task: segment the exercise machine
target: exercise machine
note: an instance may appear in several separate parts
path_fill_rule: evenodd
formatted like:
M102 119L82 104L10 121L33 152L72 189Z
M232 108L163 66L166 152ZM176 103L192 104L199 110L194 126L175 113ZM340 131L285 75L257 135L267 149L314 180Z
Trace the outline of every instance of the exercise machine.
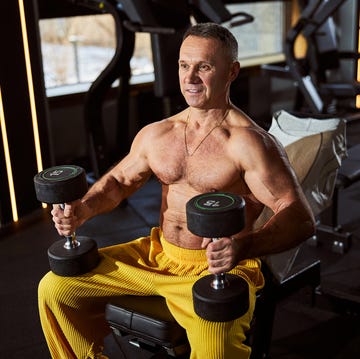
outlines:
M355 63L359 58L359 52L340 52L336 36L336 31L333 16L346 0L308 0L299 2L303 9L299 18L287 35L285 45L286 67L267 65L263 66L264 70L274 75L294 79L298 90L295 106L296 111L311 113L319 118L324 115L344 118L347 124L360 120L359 112L354 105L356 96L360 93L360 83L356 81L332 81L329 74L340 69L341 60L347 60ZM332 251L343 254L350 248L352 234L343 230L338 220L338 205L340 192L360 180L360 144L349 144L348 158L344 159L336 180L332 207L331 220L329 224L318 223L316 236L308 241L309 245L317 246L321 243L329 242ZM298 59L295 55L295 43L301 34L305 37L307 48L305 59Z
M355 52L341 52L336 38L336 31L332 16L347 0L310 0L308 1L303 1L304 8L298 20L291 30L287 34L285 45L286 65L287 63L289 73L296 82L298 89L301 94L309 112L316 114L339 114L347 116L351 115L354 110L351 106L341 107L341 100L350 99L354 101L356 96L360 93L360 85L357 81L345 82L331 82L328 74L331 71L339 69L341 60L345 59L357 61L360 55ZM307 51L305 59L297 59L294 54L295 42L301 34L306 39ZM298 102L296 110L301 110L301 103Z

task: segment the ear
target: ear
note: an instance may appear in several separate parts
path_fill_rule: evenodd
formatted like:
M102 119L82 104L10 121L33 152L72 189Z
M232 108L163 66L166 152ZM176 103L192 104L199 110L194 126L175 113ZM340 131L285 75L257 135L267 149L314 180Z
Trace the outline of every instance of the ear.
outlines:
M239 73L240 69L240 65L239 61L234 61L231 65L230 71L229 74L229 79L231 82L235 80L237 77Z

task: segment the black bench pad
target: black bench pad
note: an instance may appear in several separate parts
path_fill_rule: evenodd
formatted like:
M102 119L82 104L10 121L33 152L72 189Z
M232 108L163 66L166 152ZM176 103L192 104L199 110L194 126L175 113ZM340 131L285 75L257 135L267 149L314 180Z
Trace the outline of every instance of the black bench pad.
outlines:
M172 348L187 342L186 330L177 323L167 307L165 299L159 296L148 297L130 296L120 296L122 297L112 298L106 307L105 317L110 326L115 328L121 332L137 336L163 346Z

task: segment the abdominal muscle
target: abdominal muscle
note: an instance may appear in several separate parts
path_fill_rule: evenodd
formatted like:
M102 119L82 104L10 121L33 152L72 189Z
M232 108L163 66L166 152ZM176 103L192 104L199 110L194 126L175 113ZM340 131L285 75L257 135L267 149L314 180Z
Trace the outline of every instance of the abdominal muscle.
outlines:
M186 212L186 204L191 198L200 193L195 191L185 184L174 184L172 185L163 185L161 210L160 217L160 224L165 239L169 242L182 248L195 249L201 249L202 238L194 235L187 229Z

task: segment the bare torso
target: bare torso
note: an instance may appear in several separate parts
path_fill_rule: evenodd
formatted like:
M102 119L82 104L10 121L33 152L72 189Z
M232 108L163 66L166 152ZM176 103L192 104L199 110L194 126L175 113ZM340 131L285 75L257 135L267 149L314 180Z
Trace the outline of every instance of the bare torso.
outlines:
M148 159L151 169L162 185L162 200L160 218L160 224L166 240L181 247L196 249L201 248L202 239L192 234L187 230L186 219L186 202L194 196L205 192L222 191L236 193L242 196L246 202L246 213L247 223L244 232L252 227L253 223L263 207L253 197L243 178L243 171L238 161L232 152L234 140L238 141L241 135L241 131L248 131L257 127L242 114L232 113L222 126L215 129L193 153L193 151L204 137L203 133L189 137L188 147L190 155L187 153L184 138L184 113L160 124L163 128L156 138L156 143L151 144L151 149L148 153ZM236 120L237 126L231 125Z

